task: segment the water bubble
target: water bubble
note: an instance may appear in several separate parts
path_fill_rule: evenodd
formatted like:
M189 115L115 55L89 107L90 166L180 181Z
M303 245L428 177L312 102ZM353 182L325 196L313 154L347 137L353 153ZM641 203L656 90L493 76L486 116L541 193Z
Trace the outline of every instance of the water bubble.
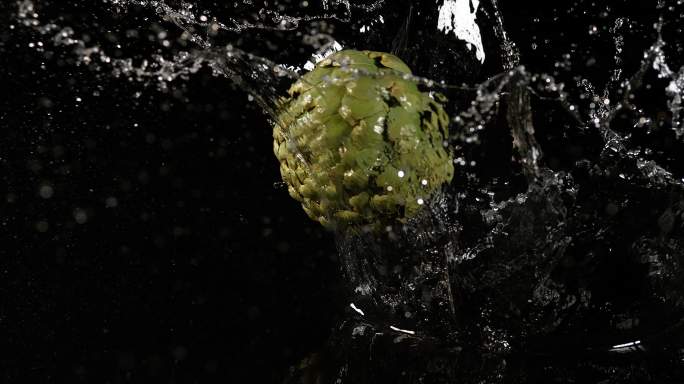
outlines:
M44 199L48 199L52 197L54 193L54 190L52 186L48 184L45 184L40 186L39 191L39 195Z
M41 221L37 221L35 225L35 229L39 232L44 233L48 231L49 227L49 226L48 222L44 220L39 220Z
M88 215L86 211L84 209L80 208L76 208L73 213L73 216L77 224L85 224L88 220Z
M114 208L118 206L118 199L112 195L105 200L105 207L110 208Z

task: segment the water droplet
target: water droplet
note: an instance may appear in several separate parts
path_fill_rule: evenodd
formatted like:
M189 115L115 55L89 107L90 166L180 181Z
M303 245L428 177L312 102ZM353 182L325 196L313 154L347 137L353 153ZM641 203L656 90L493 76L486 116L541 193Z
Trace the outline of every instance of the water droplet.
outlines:
M40 197L45 198L43 199L48 199L52 197L54 193L54 188L50 185L45 184L41 186L40 185L39 192Z
M83 224L87 222L88 218L86 211L80 208L78 208L74 210L73 215L74 218L77 224Z

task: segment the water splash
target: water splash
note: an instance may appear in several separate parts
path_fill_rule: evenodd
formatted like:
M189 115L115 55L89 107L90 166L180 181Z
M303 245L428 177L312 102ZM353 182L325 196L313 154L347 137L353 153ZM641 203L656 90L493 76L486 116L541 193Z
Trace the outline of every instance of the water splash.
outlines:
M32 29L56 47L70 48L76 60L76 64L88 66L98 71L106 71L115 77L123 77L146 85L155 84L160 91L167 91L171 82L178 80L186 80L205 66L212 69L214 75L227 77L236 85L250 92L263 109L271 116L276 116L274 107L280 91L276 87L284 77L288 83L299 76L295 67L276 63L268 59L246 52L231 45L217 46L188 28L190 24L213 28L217 25L221 28L237 31L247 28L268 28L261 25L241 23L231 20L235 27L224 23L207 22L208 17L198 16L191 12L192 5L186 3L181 10L176 10L159 1L114 0L113 4L120 7L135 5L148 6L152 8L165 19L169 20L186 32L181 36L198 45L202 49L182 50L165 57L161 54L154 54L146 58L119 58L109 54L101 45L89 43L70 26L63 26L54 22L43 22L32 0L22 0L17 3L17 19L21 25ZM288 27L280 24L283 29Z
M485 53L479 28L475 20L479 5L479 0L445 0L439 10L439 15L437 29L447 34L452 31L457 38L466 42L468 48L476 50L476 57L482 64L485 59Z
M684 95L684 65L677 71L671 69L667 62L667 58L663 49L665 45L662 35L663 18L661 18L656 26L658 34L658 39L650 48L648 52L644 55L646 60L652 61L652 66L654 70L658 71L658 77L670 80L669 85L664 89L669 98L668 106L672 114L672 128L676 133L678 139L684 138L684 127L681 114L682 108L682 98Z
M562 288L554 285L549 277L551 268L559 264L559 256L570 243L564 223L568 215L564 199L571 201L576 198L577 186L567 173L551 171L543 158L532 121L531 99L551 101L571 116L579 129L599 131L603 146L601 157L629 161L636 171L623 177L628 182L641 177L653 186L682 185L680 175L651 159L642 158L629 144L628 134L613 128L614 119L623 110L639 110L629 95L640 88L648 71L656 71L659 77L670 82L664 90L669 99L668 107L672 115L672 128L680 139L684 132L682 125L682 93L684 89L684 67L673 71L663 49L665 43L661 36L645 51L641 66L631 77L623 71L624 40L621 34L624 19L617 19L610 30L615 47L615 67L610 74L610 86L600 91L589 80L581 79L576 84L582 95L568 93L563 84L547 73L531 73L523 67L519 51L506 33L501 16L493 1L497 25L493 28L501 43L501 54L505 70L477 85L451 85L448 80L406 75L431 91L454 92L470 100L469 106L456 112L451 144L478 147L483 133L494 124L502 106L509 106L508 123L517 155L528 182L525 190L503 201L494 200L494 181L472 179L477 188L453 187L454 200L436 199L431 204L430 216L401 228L406 239L421 239L433 257L408 279L397 278L397 285L401 290L380 298L398 313L404 298L422 295L442 299L447 316L454 316L455 300L451 292L452 284L460 284L461 288L473 290L499 286L532 268L541 277L534 289L533 303L540 306L559 305L565 309L588 300L586 292L570 297L561 295ZM237 33L253 30L288 32L301 27L303 23L324 18L347 23L355 5L347 1L323 1L325 13L311 16L293 17L265 9L259 12L262 20L258 23L229 17L222 21L188 3L182 2L177 9L161 1L135 0L109 0L118 13L128 11L133 6L145 7L184 31L183 37L198 47L167 55L155 54L141 60L115 57L99 45L90 43L71 27L41 20L32 1L24 0L18 3L17 19L22 26L32 29L43 38L41 43L69 49L77 59L77 64L99 69L104 74L130 79L145 85L153 84L165 91L171 82L187 80L203 68L210 68L216 76L226 77L251 94L268 115L276 117L275 105L282 83L290 82L311 65L296 63L279 63L215 40L217 31ZM341 259L346 264L351 281L358 281L359 293L365 296L374 296L381 286L368 263L382 251L373 238L360 245L358 238L339 243ZM476 240L460 249L444 238L463 231L453 216L463 211L461 202L474 194L475 216L479 216L483 229ZM465 274L463 281L449 282L449 275L468 265L476 272L481 272L473 264L493 249L506 251L478 281ZM305 34L302 41L311 48L311 64L343 46L328 34ZM516 246L529 243L544 249L542 263L514 252ZM368 326L384 332L392 323L375 318ZM420 282L429 281L447 282L420 293ZM581 109L577 98L588 95L589 108ZM495 310L483 311L483 318L494 323ZM534 225L543 227L544 236L532 237ZM510 335L490 336L506 346ZM577 167L587 164L588 172L603 173L584 160ZM429 340L419 327L415 340ZM368 250L368 259L356 257L360 249ZM497 335L498 330L486 323L487 334ZM366 10L374 10L383 6L380 0ZM397 265L410 264L411 260L403 260ZM425 250L418 244L416 254ZM614 179L623 179L619 172ZM366 314L372 313L363 305ZM429 248L439 242L440 247ZM513 228L511 223L522 223Z

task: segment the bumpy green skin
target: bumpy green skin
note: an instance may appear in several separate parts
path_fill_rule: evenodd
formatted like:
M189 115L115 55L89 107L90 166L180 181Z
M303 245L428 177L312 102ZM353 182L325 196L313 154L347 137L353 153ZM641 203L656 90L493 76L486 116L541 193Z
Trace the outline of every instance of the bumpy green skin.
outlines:
M394 55L378 52L345 50L329 56L291 86L288 99L282 101L280 114L273 130L275 154L279 161L282 178L287 183L290 195L301 203L308 216L327 227L358 225L378 226L405 221L416 214L435 191L453 178L453 167L451 155L445 144L448 136L448 117L438 101L428 94L420 91L415 82L402 75L411 73L407 65Z

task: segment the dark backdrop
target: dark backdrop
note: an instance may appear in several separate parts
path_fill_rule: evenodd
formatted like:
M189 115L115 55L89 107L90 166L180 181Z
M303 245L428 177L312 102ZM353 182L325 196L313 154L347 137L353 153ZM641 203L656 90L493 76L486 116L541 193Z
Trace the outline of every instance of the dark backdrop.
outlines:
M347 304L340 292L333 237L308 219L279 182L278 165L272 154L270 126L260 107L227 80L204 69L184 81L171 82L169 91L159 91L154 84L145 86L76 65L68 49L49 47L40 52L28 44L37 41L35 33L18 26L10 3L2 5L0 31L0 315L0 382L15 382L28 377L40 382L279 382L291 366L321 346ZM631 59L626 61L625 70L637 68L639 54L652 42L654 14L624 3L598 5L587 2L559 5L549 3L539 8L502 5L511 38L518 41L527 67L573 78L557 71L561 55L569 52L585 76L606 79L612 54L608 20L621 12L637 21L628 35ZM44 4L43 15L90 32L94 41L124 55L148 54L152 49L139 41L108 39L126 27L177 29L144 12L117 15L98 3L78 2L70 4ZM270 55L296 62L307 54L281 48ZM363 43L341 23L339 37L352 46ZM493 53L478 80L496 72L498 60ZM259 53L265 49L245 36L243 46ZM230 6L207 4L219 14L231 15ZM601 38L588 32L592 25L600 26ZM677 63L677 43L667 47ZM397 2L396 13L401 16L406 4Z

